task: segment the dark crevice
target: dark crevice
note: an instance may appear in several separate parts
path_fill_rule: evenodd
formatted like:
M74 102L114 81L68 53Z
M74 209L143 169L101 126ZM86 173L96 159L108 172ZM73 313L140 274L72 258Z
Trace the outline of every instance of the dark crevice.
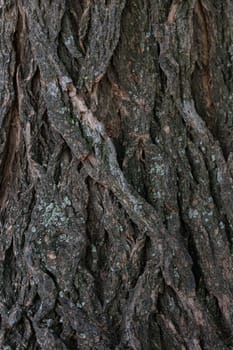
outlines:
M233 247L233 234L232 227L228 220L228 219L225 214L223 221L225 227L224 227L227 239L229 243L230 249L232 249Z
M160 65L161 64L158 64L158 68L159 82L160 86L159 87L159 97L160 105L162 102L162 95L163 97L166 93L167 87L167 77ZM158 42L157 44L158 59L159 61L160 55L160 46ZM158 101L158 99L155 100Z
M202 272L201 267L199 263L198 251L193 237L191 233L189 234L188 243L188 252L192 259L192 270L195 280L195 286L197 293L200 287L200 282L203 275Z
M38 112L41 106L40 105L41 101L40 100L41 82L41 78L40 71L39 67L37 66L34 74L31 81L31 86L30 101L35 110L35 112Z
M36 342L36 337L35 330L34 330L32 321L28 315L26 313L25 315L25 320L27 320L28 321L30 326L30 331L28 335L27 333L27 339L26 337L25 341L27 344L27 349L38 349L38 344Z
M193 157L190 151L188 146L187 148L186 146L185 151L186 157L188 161L190 168L192 176L192 180L194 180L195 184L199 185L199 181L198 177L200 174L198 173L197 166L196 168L194 161L195 163L194 155Z
M39 309L41 301L41 299L38 293L37 292L34 296L32 302L31 300L31 305L29 309L27 311L27 316L31 322L32 326L33 324L33 318L35 314L36 314ZM33 328L34 330L34 327Z
M21 40L20 33L22 29L22 19L19 9L16 27L13 39L13 46L15 53L15 63L13 79L14 94L15 94L12 105L11 109L8 115L9 123L9 127L7 131L7 135L1 163L0 168L0 175L1 173L0 182L0 208L3 208L5 205L6 197L8 196L7 191L12 179L12 173L13 165L15 160L17 148L19 125L19 104L18 87L18 83L17 79L20 74L21 56L21 50L24 49L20 46Z
M7 189L8 189L12 179L13 164L14 164L16 153L18 133L18 120L17 122L18 114L18 110L14 106L9 117L10 122L10 126L8 130L7 138L4 149L2 157L2 161L0 165L0 206L1 210L4 207L7 194L8 196Z
M88 189L89 197L88 203L86 208L87 212L87 220L88 224L86 230L86 234L88 238L88 244L86 249L85 260L84 264L93 277L94 279L95 289L96 295L101 305L103 305L104 301L101 272L102 273L106 266L107 259L108 243L108 234L106 230L104 236L104 240L99 241L99 237L94 235L93 234L93 229L91 223L93 219L93 214L91 192L92 192L91 187L92 180L88 176L85 180L85 183ZM94 246L96 251L94 258L93 255L92 247ZM93 265L93 260L96 260L97 257L94 267Z
M160 335L160 339L161 349L159 350L165 350L167 349L166 344L166 337L164 337L164 333L161 326L159 324L158 326Z
M136 276L135 275L131 282L131 287L132 289L135 288L139 279L143 274L145 272L148 260L148 251L150 243L150 240L147 236L142 249L139 253L139 257L137 258L138 264L138 270Z
M55 151L53 162L51 162L51 166L53 175L54 182L57 186L62 180L62 177L63 171L61 163L62 161L63 154L66 153L66 156L69 152L69 147L62 141L59 146L59 149ZM71 155L70 158L71 160Z
M233 345L232 342L232 336L231 329L230 331L228 324L227 326L224 319L223 319L221 311L216 298L213 294L210 293L205 285L204 281L203 279L202 294L203 302L207 308L212 317L213 320L217 328L217 332L219 336L225 345L230 346L228 345Z
M20 244L21 249L23 249L25 244L26 236L28 229L31 223L31 215L35 206L36 202L36 191L34 187L31 190L31 199L29 204L27 214L26 212L27 219L27 223L25 228L23 232L22 231L21 246ZM24 202L23 200L22 204Z
M12 288L12 282L14 281L16 273L16 263L14 254L13 241L12 241L9 247L5 252L5 259L3 265L3 277L5 289L4 290L6 291L5 296L5 301L6 299L8 305L10 306L15 304L16 298Z
M57 291L61 290L60 289L58 283L56 279L56 277L45 265L45 264L42 265L41 263L41 270L47 274L52 280L55 286ZM56 298L55 303L55 307L58 300Z
M162 349L161 344L161 329L157 322L156 318L156 314L151 314L148 321L149 323L148 332L149 350L160 350Z
M116 151L117 159L120 169L123 170L123 163L125 155L125 148L123 140L123 136L122 138L119 138L113 139L113 141Z

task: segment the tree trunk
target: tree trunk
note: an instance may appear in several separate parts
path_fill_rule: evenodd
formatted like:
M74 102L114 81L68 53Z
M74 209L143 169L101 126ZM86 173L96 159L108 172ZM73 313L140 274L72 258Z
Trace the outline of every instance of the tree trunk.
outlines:
M30 349L163 350L233 349L233 214L232 210L233 140L233 4L231 0L9 0L0 0L1 27L0 48L1 113L0 118L0 275L0 349Z

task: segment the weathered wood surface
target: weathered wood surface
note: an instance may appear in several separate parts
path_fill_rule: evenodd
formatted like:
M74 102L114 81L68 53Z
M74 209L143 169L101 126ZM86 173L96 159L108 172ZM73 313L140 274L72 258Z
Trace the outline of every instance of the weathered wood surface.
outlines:
M63 349L170 350L233 349L233 264L232 259L233 201L233 4L231 0L78 0L6 0L0 2L0 291L0 349Z

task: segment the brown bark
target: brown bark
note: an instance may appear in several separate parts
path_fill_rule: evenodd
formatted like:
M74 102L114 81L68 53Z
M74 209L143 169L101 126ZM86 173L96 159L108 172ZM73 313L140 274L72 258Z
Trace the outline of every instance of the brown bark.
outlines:
M232 89L233 37L233 6L231 0L78 0L8 0L0 2L1 27L0 50L0 252L0 349L117 349L151 350L160 349L233 349L233 281L232 242L233 216L232 212L233 140L233 93Z

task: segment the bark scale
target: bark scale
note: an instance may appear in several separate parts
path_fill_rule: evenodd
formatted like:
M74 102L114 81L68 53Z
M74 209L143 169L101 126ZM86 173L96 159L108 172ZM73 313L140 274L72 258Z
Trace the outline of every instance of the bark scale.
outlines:
M8 0L0 2L1 29L0 44L0 230L0 345L2 349L118 349L166 349L231 349L233 345L233 285L232 238L233 220L232 206L233 146L233 40L233 6L231 0L157 0L82 0L78 1L66 0Z

